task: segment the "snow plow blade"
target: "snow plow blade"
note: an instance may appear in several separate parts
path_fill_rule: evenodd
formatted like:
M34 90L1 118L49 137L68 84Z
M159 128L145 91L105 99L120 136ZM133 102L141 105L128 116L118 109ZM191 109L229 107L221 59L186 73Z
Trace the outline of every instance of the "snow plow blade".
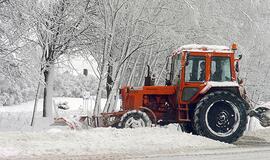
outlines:
M249 112L249 116L252 117L253 117L257 118L260 122L260 124L264 127L269 127L270 125L270 109L266 107L259 107L255 109L254 109Z

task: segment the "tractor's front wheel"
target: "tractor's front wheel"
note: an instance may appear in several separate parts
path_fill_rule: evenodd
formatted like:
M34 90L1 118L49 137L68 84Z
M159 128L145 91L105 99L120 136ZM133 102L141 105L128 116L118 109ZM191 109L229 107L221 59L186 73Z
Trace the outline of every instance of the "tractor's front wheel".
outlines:
M246 128L247 121L247 117L245 107L245 103L238 97L234 94L230 92L226 91L217 91L211 93L207 95L199 101L195 110L194 119L194 123L196 132L200 135L216 140L223 141L221 142L231 143L235 141L242 136L244 131Z
M152 123L148 115L144 112L137 110L131 110L133 111L129 111L122 116L120 121L119 126L121 128L133 128L146 127L150 127Z

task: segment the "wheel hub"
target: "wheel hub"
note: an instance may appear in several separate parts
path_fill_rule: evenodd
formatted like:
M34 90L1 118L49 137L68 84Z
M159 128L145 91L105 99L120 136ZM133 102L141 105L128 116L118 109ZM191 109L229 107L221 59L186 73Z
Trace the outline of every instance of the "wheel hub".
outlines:
M220 131L223 130L223 131L227 131L231 128L230 123L230 118L232 118L227 111L221 111L217 116L216 120L217 124L216 122L216 127L220 129Z
M217 122L219 125L223 125L227 123L228 121L228 113L225 111L220 112L217 116Z
M132 117L128 119L125 124L125 128L134 128L145 127L144 121L140 118L138 119L134 119L136 118Z

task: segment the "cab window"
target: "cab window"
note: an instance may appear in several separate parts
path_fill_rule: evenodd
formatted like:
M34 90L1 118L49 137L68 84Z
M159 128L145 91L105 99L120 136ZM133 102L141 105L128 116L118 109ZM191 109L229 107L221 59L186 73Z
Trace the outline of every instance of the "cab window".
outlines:
M233 80L231 78L230 59L229 57L228 57L212 57L211 66L211 76L210 80L213 81L229 81Z
M205 81L205 57L199 56L190 56L188 60L188 62L186 66L185 77L185 81L188 82L200 82Z

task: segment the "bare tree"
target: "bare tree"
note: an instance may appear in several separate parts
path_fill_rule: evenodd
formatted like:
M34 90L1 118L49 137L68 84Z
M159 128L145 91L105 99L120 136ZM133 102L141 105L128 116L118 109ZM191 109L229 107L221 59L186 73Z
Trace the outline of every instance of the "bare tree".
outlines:
M103 24L99 31L103 33L100 43L103 50L99 55L97 59L99 66L99 83L95 105L95 115L98 115L101 111L100 101L102 96L102 89L104 85L106 86L107 96L107 101L104 110L102 111L107 112L113 111L115 107L119 87L124 83L127 70L132 70L128 83L131 83L136 70L136 67L145 56L145 51L149 48L154 47L163 43L168 40L159 38L160 34L157 34L158 27L163 26L169 27L163 24L168 24L168 18L163 15L164 6L166 6L168 2L163 0L157 1L148 1L142 0L138 1L124 0L111 0L107 1L103 0L98 0L98 6L99 15L102 24ZM167 45L166 48L169 48L172 45ZM165 50L161 46L159 50ZM136 59L134 63L132 63L134 57ZM151 64L155 67L155 62ZM157 55L153 56L157 59ZM155 52L160 52L156 50L156 48Z
M43 116L45 117L51 115L52 103L54 71L54 66L57 60L63 55L72 54L72 50L76 47L76 41L77 37L90 28L91 24L85 23L85 16L88 11L89 0L83 1L60 0L58 1L51 0L45 1L39 1L29 0L29 1L22 3L24 14L27 19L29 25L32 27L29 33L30 35L27 40L30 41L35 41L40 46L41 50L41 55L40 59L41 65L40 71L43 75L45 84L44 89Z

